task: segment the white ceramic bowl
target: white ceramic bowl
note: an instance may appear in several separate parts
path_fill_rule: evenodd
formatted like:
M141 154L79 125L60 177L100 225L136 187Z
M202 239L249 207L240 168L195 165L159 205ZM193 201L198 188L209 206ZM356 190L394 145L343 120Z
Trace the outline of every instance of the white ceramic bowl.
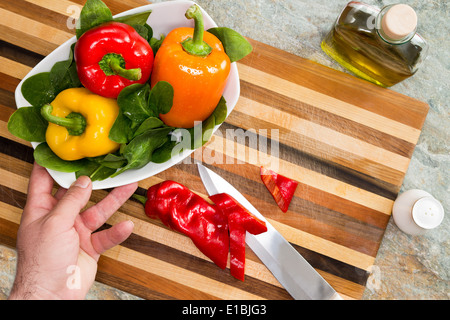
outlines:
M183 0L179 0L147 5L132 9L114 16L117 17L138 13L149 10L153 10L147 22L152 27L154 36L159 38L161 34L167 35L173 29L179 27L193 27L194 21L185 18L185 12L195 2ZM93 189L104 189L116 187L145 179L165 170L178 163L191 154L195 150L187 150L173 157L167 162L160 164L150 163L140 169L128 170L114 178L109 178L102 181L97 181L93 182ZM16 104L18 108L29 106L29 102L22 96L21 89L23 81L29 77L38 73L50 71L53 65L59 61L67 60L69 55L71 45L76 41L76 37L73 37L60 46L46 57L31 70L18 85L15 92L15 96ZM228 116L237 103L240 93L239 77L236 63L232 63L230 74L225 90L223 94L227 102ZM75 181L75 174L48 170L53 179L62 187L67 188ZM202 9L205 29L212 28L217 26L210 16ZM32 143L34 149L40 143ZM214 131L218 129L219 125L215 127Z

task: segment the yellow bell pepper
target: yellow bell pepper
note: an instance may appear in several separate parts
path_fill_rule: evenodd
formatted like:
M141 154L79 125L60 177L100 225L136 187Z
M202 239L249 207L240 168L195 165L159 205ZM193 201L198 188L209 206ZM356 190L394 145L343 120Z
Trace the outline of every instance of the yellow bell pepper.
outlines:
M63 91L49 104L43 106L41 110L41 114L49 123L46 133L46 141L52 151L62 159L70 161L81 159L85 157L94 157L104 155L115 151L119 148L119 144L109 139L109 132L119 112L119 107L115 99L107 98L97 95L84 88L71 88Z

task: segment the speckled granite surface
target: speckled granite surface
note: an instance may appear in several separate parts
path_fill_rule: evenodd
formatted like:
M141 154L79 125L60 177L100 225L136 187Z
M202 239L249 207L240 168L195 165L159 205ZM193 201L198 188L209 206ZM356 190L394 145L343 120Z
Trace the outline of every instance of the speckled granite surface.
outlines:
M413 237L400 232L391 218L373 268L374 274L362 299L450 299L450 142L450 24L448 20L450 16L450 3L446 0L406 0L402 2L409 4L416 9L419 20L419 33L430 42L429 56L420 70L411 78L391 88L395 91L426 102L430 105L430 110L424 125L422 134L411 161L401 192L415 188L426 190L432 194L442 203L447 214L442 224L436 229L422 236ZM338 70L343 69L321 51L320 42L347 1L309 0L199 0L198 2L218 24L232 28L249 37ZM0 246L0 299L5 299L12 284L16 258L14 250ZM136 297L96 282L86 299L136 299ZM368 0L364 2L381 7L398 1L379 1Z

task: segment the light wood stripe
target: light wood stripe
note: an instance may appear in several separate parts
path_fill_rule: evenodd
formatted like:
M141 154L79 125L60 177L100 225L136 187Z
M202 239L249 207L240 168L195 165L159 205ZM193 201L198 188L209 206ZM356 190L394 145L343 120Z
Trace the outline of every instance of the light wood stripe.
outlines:
M347 119L357 122L372 128L400 138L404 140L415 144L418 140L421 131L384 117L365 110L353 105L296 84L240 63L238 67L240 78L264 88L268 90L277 92L295 100L300 101L340 116Z
M70 17L73 15L74 17L78 18L79 14L79 12L78 11L78 15L71 11L69 7L74 7L79 8L80 12L83 6L77 3L71 1L63 0L54 1L50 0L38 0L40 1L36 4L41 7L61 14ZM25 0L25 1L34 4L37 2L34 0Z
M0 202L0 218L7 220L14 223L18 225L20 224L21 217L23 209L13 206L3 202Z
M4 57L0 56L0 72L20 80L24 77L30 72L32 68L29 67L15 61L8 59Z

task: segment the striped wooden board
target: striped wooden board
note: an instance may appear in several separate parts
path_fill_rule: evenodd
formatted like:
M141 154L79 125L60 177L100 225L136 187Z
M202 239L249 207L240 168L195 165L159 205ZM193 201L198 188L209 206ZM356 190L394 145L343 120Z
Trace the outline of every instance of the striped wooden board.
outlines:
M206 192L199 178L194 161L201 160L239 189L345 299L357 299L361 297L390 215L393 202L401 185L429 107L424 103L368 83L250 39L255 52L238 63L241 85L241 97L235 109L210 142L186 161L140 183L138 192L143 193L150 186L166 179L174 179L206 197ZM105 227L126 219L134 220L135 231L127 241L105 253L100 259L97 280L148 299L290 299L289 295L253 253L247 248L246 280L242 282L231 277L228 269L222 271L200 253L188 238L165 227L159 221L147 219L140 203L130 200L106 223ZM0 242L14 247L22 209L26 200L27 186L33 158L30 144L12 136L6 129L8 119L15 109L14 90L21 79L45 56L75 34L67 26L67 18L85 2L81 0L2 0L0 4L0 189ZM260 180L259 169L262 164L300 182L287 214L280 211ZM114 14L148 3L143 0L111 0L106 2ZM92 194L91 205L105 197L107 191L100 190ZM262 148L266 142L268 138L267 153Z

